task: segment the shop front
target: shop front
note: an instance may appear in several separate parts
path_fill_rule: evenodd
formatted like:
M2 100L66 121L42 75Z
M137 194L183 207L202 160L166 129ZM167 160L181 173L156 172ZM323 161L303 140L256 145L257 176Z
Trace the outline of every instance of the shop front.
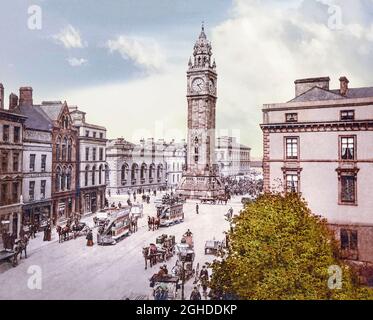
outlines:
M38 226L39 230L41 230L46 226L49 219L51 219L51 202L50 201L36 204L25 205L23 208L23 215L22 224L25 226L30 225L34 225Z

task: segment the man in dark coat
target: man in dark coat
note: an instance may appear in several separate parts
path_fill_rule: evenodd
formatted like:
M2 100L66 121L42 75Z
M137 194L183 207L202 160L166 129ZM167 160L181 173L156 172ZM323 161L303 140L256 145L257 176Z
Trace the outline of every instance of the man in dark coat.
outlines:
M201 295L197 288L198 287L194 287L194 288L190 296L190 300L201 300Z
M86 237L87 242L87 246L93 246L94 242L93 244L93 235L92 230L89 230L89 231Z

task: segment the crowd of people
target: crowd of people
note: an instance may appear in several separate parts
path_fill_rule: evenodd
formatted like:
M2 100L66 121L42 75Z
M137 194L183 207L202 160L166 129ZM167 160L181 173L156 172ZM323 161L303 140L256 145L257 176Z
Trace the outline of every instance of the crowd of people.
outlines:
M256 197L262 192L263 188L263 179L257 179L254 177L241 177L237 178L231 177L226 177L221 179L222 181L231 195L238 196L250 195L252 197Z

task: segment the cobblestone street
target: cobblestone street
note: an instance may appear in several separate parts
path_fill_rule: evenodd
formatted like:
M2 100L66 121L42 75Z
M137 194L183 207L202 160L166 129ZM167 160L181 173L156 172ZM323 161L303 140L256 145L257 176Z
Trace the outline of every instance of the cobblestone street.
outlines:
M139 220L139 231L129 236L113 246L99 246L95 243L94 247L87 247L85 237L81 237L59 244L57 236L54 232L51 243L42 242L42 233L38 234L36 239L30 240L28 260L22 259L16 268L12 268L10 264L5 263L0 265L0 299L141 299L147 298L151 299L152 288L149 287L149 278L159 270L161 263L144 271L144 259L142 255L142 247L154 242L157 236L164 234L175 235L177 244L188 228L193 232L196 257L193 266L214 260L214 255L204 255L204 245L207 240L217 239L221 241L224 237L223 232L229 228L229 224L225 219L224 215L232 205L235 215L242 207L240 198L235 198L227 205L200 205L199 215L195 213L195 202L189 201L184 205L185 219L184 223L153 231L148 231L147 224L147 216L155 213L153 197L150 204L144 204L144 217ZM42 274L42 290L30 290L27 284L31 274L27 273L30 266L41 266ZM193 280L189 280L185 287L185 296L188 300L193 286ZM176 255L167 262L168 269L171 270L176 261ZM116 196L110 200L125 203L126 196ZM92 225L92 215L84 220Z

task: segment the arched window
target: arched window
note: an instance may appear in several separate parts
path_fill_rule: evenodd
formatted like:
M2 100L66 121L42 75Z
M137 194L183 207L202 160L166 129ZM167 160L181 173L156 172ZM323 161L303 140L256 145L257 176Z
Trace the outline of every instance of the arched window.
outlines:
M66 168L63 168L61 176L61 190L65 190L66 184Z
M108 184L109 184L109 178L110 180L109 172L110 174L109 167L108 165L107 165L105 165L105 183Z
M61 139L62 138L58 137L56 143L56 160L59 161L60 159L60 153Z
M96 166L93 166L92 171L92 185L95 185L96 179Z
M66 129L68 129L69 123L68 115L67 117L66 115L63 119L65 120L63 120L64 122L63 127Z
M155 169L155 165L153 164L151 164L149 170L149 179L153 179L154 177Z
M85 168L84 179L84 185L87 186L88 186L89 172L89 168L88 164Z
M121 168L121 180L122 184L126 184L128 176L128 170L129 172L128 165L127 163L124 163Z
M147 167L145 163L143 163L141 167L140 176L142 182L144 182L146 177L146 175Z
M71 190L71 183L72 173L72 169L70 166L67 170L66 177L66 186L67 190Z
M59 167L58 166L56 170L55 181L55 186L56 192L59 192L60 190L61 174L61 168Z
M102 183L102 165L100 165L99 168L99 176L98 174L99 182L98 180L100 186Z
M157 168L157 178L159 182L161 181L163 173L163 167L160 163Z
M132 184L135 184L136 182L138 171L138 166L135 162L132 166L131 171L131 176Z
M73 142L71 138L68 141L68 145L67 152L68 156L66 157L68 157L68 161L71 161L72 159L72 148Z
M66 161L66 153L67 143L67 139L66 136L63 140L62 147L62 160L65 161Z
M196 159L194 159L197 164L199 160L199 142L198 137L195 137L194 142L195 147L194 145L195 156L193 157Z

